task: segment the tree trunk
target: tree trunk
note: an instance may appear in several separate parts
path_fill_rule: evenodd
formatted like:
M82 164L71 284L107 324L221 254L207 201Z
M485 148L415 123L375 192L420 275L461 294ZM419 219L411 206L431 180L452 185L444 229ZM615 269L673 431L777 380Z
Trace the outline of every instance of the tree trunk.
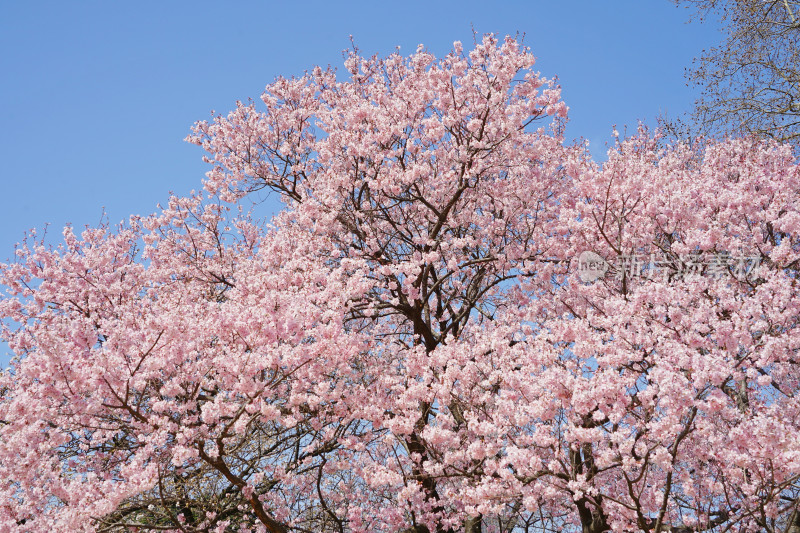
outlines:
M800 533L800 512L796 508L792 513L789 519L789 522L787 526L786 533Z
M483 516L479 515L475 517L470 517L465 520L464 525L464 533L482 533L482 517Z

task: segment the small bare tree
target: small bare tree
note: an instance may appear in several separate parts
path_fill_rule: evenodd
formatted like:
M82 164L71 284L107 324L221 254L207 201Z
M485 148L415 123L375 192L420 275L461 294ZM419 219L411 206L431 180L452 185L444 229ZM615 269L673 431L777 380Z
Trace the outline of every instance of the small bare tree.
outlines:
M688 73L688 78L704 89L694 112L695 126L704 134L747 134L787 141L800 140L800 28L800 2L787 0L672 0L677 4L694 6L700 20L716 16L722 20L725 37L721 45L703 52Z

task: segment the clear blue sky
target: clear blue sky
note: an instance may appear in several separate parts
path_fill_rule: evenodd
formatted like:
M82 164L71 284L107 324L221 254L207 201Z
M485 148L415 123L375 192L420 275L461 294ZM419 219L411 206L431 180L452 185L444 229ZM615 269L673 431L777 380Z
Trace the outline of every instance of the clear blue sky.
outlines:
M685 84L684 71L693 58L720 39L717 27L687 22L690 13L666 0L482 1L337 2L199 1L74 1L0 0L0 263L10 256L26 230L48 224L56 237L66 223L96 226L104 209L113 223L135 214L149 214L173 191L181 195L200 187L205 170L200 149L183 141L194 121L208 118L211 111L228 112L237 99L258 98L264 86L278 75L297 75L317 64L341 66L343 50L350 46L350 34L364 54L386 54L398 47L408 55L421 43L438 56L448 52L454 40L472 43L473 33L522 34L538 60L535 68L547 77L558 76L570 114L567 137L589 139L594 154L602 154L613 125L635 127L639 120L651 124L662 111L674 116L689 110L698 92ZM7 347L0 342L0 367L8 364Z

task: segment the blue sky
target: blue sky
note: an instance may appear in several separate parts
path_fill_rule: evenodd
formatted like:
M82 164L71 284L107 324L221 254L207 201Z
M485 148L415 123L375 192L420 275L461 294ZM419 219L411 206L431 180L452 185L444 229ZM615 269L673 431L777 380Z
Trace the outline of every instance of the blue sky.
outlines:
M522 34L538 60L535 68L547 77L558 76L571 115L566 137L589 139L593 154L602 154L613 126L635 128L639 119L651 125L661 112L675 117L691 109L698 90L686 86L684 71L694 57L720 40L716 26L687 22L691 13L665 0L482 1L329 2L205 1L0 1L0 263L10 256L27 229L50 226L49 233L58 236L67 222L78 228L98 223L104 210L112 223L134 214L149 214L173 191L181 195L200 187L205 170L201 149L183 142L193 122L208 118L212 109L227 113L238 99L257 98L265 85L279 75L297 75L317 64L340 66L351 35L363 54L411 53L422 43L437 56L447 53L455 40L470 44L474 33ZM6 346L0 343L0 367L7 364Z

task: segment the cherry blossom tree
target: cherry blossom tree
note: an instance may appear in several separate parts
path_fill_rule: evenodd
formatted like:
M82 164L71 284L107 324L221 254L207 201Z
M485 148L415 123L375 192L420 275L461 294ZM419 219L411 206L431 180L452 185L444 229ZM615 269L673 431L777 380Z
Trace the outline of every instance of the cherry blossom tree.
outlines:
M557 86L533 71L534 57L514 39L487 36L468 53L456 42L451 54L438 59L421 48L409 57L346 57L346 79L322 68L268 85L259 105L238 103L234 111L197 124L188 140L205 148L210 167L202 194L172 200L157 213L115 228L65 229L63 245L51 248L32 238L0 272L7 293L0 302L4 337L19 357L0 377L0 531L309 531L419 533L555 531L798 531L800 426L797 275L800 262L800 171L788 147L733 140L700 148L668 146L646 132L618 142L603 165L592 163L584 147L563 142L566 110ZM259 220L249 207L262 190L279 194L285 208L270 220ZM589 252L606 266L590 279L579 275L578 258Z

